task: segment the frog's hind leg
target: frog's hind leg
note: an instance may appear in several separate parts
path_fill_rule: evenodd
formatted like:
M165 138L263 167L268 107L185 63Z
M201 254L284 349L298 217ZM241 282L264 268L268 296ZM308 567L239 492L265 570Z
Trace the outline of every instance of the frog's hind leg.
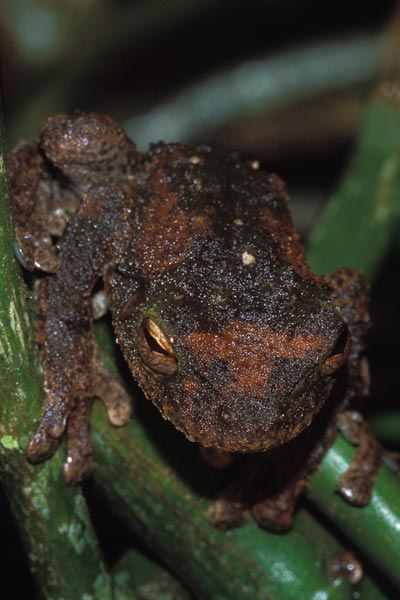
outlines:
M220 494L209 510L209 519L214 526L224 530L242 526L251 514L260 526L273 531L282 531L288 529L292 522L296 499L305 483L297 478L290 481L282 481L281 472L286 470L283 464L262 454L247 455L243 461L238 475Z
M346 411L339 416L339 421L338 426L340 431L349 442L357 446L357 451L348 468L341 476L337 488L338 493L349 503L356 506L364 506L369 503L372 495L375 480L381 461L383 450L379 443L375 438L370 427L358 412L354 411Z
M8 167L15 224L16 254L19 261L28 270L38 269L51 273L57 270L59 263L59 257L55 241L62 235L70 215L76 211L80 201L78 197L59 175L51 171L50 166L41 152L37 141L20 143L11 153L8 160Z

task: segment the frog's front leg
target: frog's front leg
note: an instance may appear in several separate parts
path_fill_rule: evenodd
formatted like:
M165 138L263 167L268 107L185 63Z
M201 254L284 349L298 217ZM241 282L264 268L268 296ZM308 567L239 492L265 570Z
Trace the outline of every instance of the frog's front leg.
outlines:
M221 529L228 529L238 527L244 524L251 513L259 525L269 530L281 531L286 529L291 525L296 499L305 484L304 479L299 472L300 464L295 464L300 454L298 450L294 460L289 449L294 445L289 443L289 448L279 452L249 454L243 457L239 472L235 478L221 493L210 509L209 518L213 525Z
M346 370L346 387L342 403L343 409L347 408L354 397L366 396L369 390L369 372L365 349L365 335L370 325L370 321L367 301L368 291L366 282L361 273L352 269L342 268L327 274L324 280L330 285L332 299L340 309L351 334L352 346ZM349 442L357 446L357 451L348 469L340 478L338 485L338 492L351 504L358 506L366 505L370 501L376 476L382 456L382 449L369 426L358 412L350 410L344 410L338 417L338 429Z
M113 255L113 244L124 237L128 225L124 211L127 204L126 195L116 183L104 181L95 186L85 195L80 209L71 219L64 237L60 244L60 266L56 273L47 277L41 281L38 294L38 341L45 372L46 406L36 434L28 446L28 457L31 462L43 461L54 452L65 429L68 436L68 457L65 467L66 476L69 481L77 482L91 470L91 453L88 429L90 406L94 396L106 395L109 413L113 421L121 423L130 413L127 396L119 386L115 388L101 365L95 348L92 332L91 294L95 284Z
M347 411L339 416L339 430L349 442L357 446L357 451L348 468L341 476L336 490L351 504L357 506L364 506L369 503L372 495L374 484L381 460L383 450L381 446L374 436L370 427L364 420L360 413L353 411Z

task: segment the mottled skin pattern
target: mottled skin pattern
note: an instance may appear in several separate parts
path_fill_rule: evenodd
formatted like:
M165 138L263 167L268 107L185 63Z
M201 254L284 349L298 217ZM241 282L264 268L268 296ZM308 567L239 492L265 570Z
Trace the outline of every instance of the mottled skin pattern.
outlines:
M134 376L150 400L191 440L213 449L213 463L226 464L226 452L244 453L240 477L215 501L209 517L216 526L229 527L240 525L250 510L261 525L275 530L289 527L295 500L336 434L338 423L344 431L350 418L349 438L360 446L365 475L361 477L357 459L339 489L353 503L368 503L378 462L379 447L361 442L365 433L361 419L342 415L352 397L368 390L368 371L364 356L363 336L369 323L365 284L360 274L343 268L322 278L312 273L305 260L303 248L291 222L284 183L276 176L259 169L257 165L206 147L192 148L178 144L158 144L142 155L110 117L78 115L49 118L35 142L23 143L12 153L9 163L16 225L16 241L28 269L44 270L38 290L38 338L46 379L46 409L27 451L30 462L45 460L54 452L65 429L68 437L67 481L79 482L92 468L88 418L93 397L104 400L113 424L122 424L130 417L131 403L127 393L111 379L103 367L93 340L91 295L100 278L104 282L118 342Z

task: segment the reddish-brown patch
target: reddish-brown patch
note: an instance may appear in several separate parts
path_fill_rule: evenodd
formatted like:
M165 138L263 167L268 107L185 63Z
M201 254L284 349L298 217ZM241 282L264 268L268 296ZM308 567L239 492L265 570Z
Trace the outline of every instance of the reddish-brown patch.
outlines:
M262 228L266 230L271 237L276 242L280 258L292 265L294 269L303 279L310 280L319 281L319 277L311 271L305 259L304 248L299 235L295 230L289 213L281 212L278 219L269 208L264 207L260 209L260 223Z
M197 238L211 233L212 229L210 219L204 215L182 209L179 205L179 196L169 191L168 187L164 180L163 172L161 167L154 172L151 178L153 197L143 211L142 230L137 240L136 251L136 257L141 267L142 275L147 276L153 272L164 273L180 264L186 259L194 242Z
M182 379L182 389L184 393L189 395L190 396L197 392L200 386L200 382L199 379L193 376L188 376Z
M93 197L89 197L85 196L82 203L80 212L83 217L91 218L95 218L99 216L101 212L102 205L100 199L94 199Z
M229 369L234 378L227 388L233 391L258 397L263 396L271 374L275 370L274 359L303 359L310 355L316 354L324 347L325 341L323 337L315 335L302 336L296 335L289 337L284 334L273 331L266 326L256 326L248 323L232 322L218 334L195 332L184 337L182 341L198 358L201 363L206 366L216 359L226 361Z

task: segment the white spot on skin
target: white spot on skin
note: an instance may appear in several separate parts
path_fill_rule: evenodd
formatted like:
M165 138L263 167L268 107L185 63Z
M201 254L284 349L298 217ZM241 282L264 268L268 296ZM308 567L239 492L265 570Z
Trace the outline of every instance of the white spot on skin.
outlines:
M242 261L244 265L248 265L256 263L256 260L255 256L245 251L244 251L241 256L242 256Z

